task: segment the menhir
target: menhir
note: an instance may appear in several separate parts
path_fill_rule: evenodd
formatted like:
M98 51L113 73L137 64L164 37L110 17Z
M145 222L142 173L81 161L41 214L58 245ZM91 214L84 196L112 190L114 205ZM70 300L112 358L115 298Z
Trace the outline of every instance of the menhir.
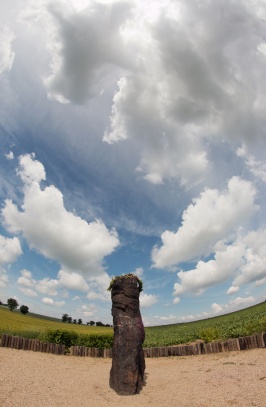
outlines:
M145 360L142 345L145 338L145 333L139 307L139 301L140 287L138 278L133 275L125 275L127 276L116 277L111 287L112 309L114 332L114 339L112 357L112 365L110 373L110 387L120 395L133 395L139 393L144 383Z

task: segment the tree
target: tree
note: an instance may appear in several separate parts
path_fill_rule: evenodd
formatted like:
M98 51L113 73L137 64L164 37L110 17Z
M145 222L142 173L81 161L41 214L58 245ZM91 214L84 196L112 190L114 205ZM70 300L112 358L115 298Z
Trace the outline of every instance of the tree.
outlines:
M20 312L25 315L26 314L28 313L29 309L29 307L25 305L21 305L23 306L20 306Z
M16 299L11 298L10 297L7 301L8 308L12 311L17 308L19 304L18 303Z
M73 323L76 324L77 322L77 320L75 319L73 319Z
M79 317L78 322L79 325L82 324L82 318L81 320Z
M96 326L104 326L104 325L101 321L97 321L99 322L96 322Z
M64 322L64 323L68 321L68 314L63 314L62 318L62 322Z
M72 317L70 316L68 316L67 320L69 324L72 322Z
M94 326L95 324L95 322L94 321L90 321L89 324L90 326Z

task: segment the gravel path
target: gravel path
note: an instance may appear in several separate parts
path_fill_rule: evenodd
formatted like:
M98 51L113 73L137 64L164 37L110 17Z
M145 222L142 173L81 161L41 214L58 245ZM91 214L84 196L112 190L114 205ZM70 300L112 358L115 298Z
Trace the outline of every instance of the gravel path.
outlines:
M0 348L0 407L9 407L115 407L125 406L136 407L222 407L231 406L252 407L266 407L266 349L258 349L238 352L182 357L151 359L146 359L146 384L139 395L131 396L118 396L109 386L109 374L111 366L111 359L98 359L86 357L61 356L4 348Z

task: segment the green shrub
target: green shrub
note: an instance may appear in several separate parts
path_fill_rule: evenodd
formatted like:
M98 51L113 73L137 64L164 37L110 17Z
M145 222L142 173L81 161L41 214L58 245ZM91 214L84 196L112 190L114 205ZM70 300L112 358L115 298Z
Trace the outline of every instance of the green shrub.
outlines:
M6 334L14 336L18 336L23 338L34 339L40 339L40 332L38 331L31 331L13 330L2 330L0 327L0 336L3 336L1 335Z
M77 340L76 345L89 347L102 348L112 348L113 344L113 334L99 334L95 333L97 334L81 334L79 335Z
M74 331L62 330L59 329L55 330L48 330L43 334L42 339L43 340L51 343L62 344L66 346L68 348L76 344L78 338L78 334Z
M211 327L209 328L205 328L200 330L198 335L200 340L201 339L203 340L207 343L219 338L219 332L217 328Z
M264 317L256 321L250 323L246 325L246 335L251 335L257 333L266 332L266 317Z
M236 338L237 338L250 335L249 334L248 327L248 325L245 325L241 326L229 326L224 328L223 333L223 339Z

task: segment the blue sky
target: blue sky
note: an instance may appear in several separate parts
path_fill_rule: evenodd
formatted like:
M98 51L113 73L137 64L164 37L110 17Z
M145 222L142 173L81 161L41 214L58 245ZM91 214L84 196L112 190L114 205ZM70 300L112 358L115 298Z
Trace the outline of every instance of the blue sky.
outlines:
M265 299L266 273L266 216L265 209L266 155L265 77L266 59L266 10L264 1L168 1L14 0L10 3L0 0L0 143L0 185L1 213L0 236L0 300L14 297L33 312L60 317L65 313L85 321L112 323L110 293L106 291L111 277L125 273L136 273L143 280L144 289L140 299L144 325L156 325L201 319L247 307Z

